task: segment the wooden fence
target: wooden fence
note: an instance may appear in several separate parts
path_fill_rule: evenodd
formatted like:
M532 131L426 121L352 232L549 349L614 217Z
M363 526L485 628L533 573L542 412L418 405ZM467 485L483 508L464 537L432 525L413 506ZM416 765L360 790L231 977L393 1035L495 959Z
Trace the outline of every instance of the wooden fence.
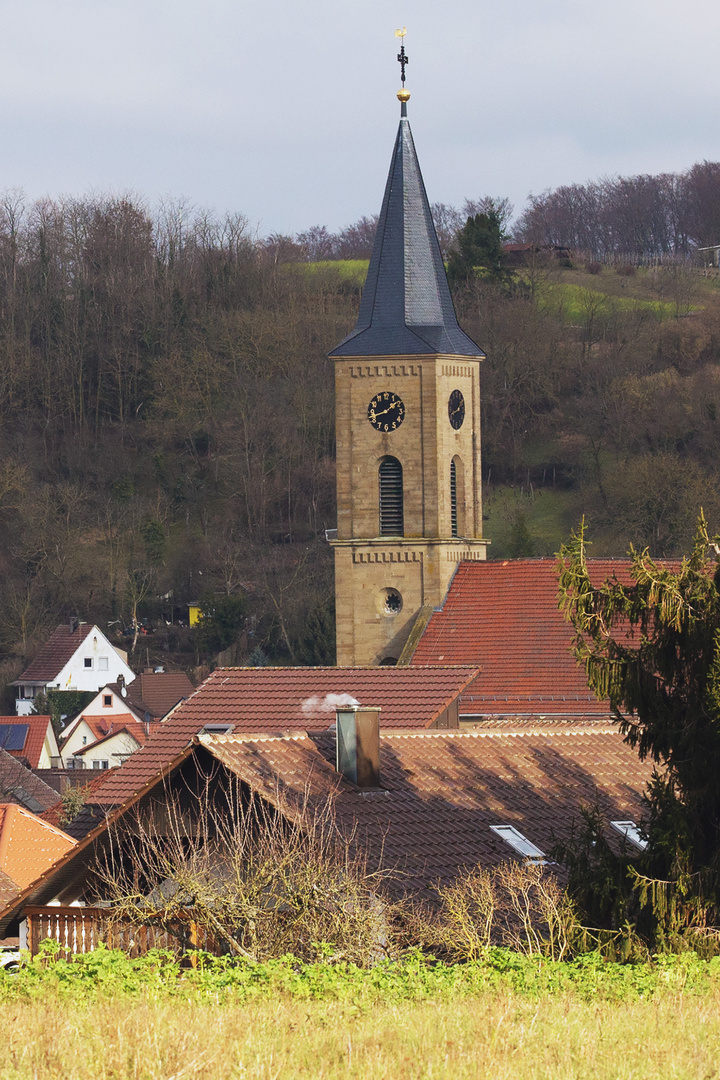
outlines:
M111 910L103 908L46 906L25 908L28 927L27 944L32 956L37 955L40 942L47 939L57 942L66 956L93 951L101 943L110 948L119 948L132 957L143 955L152 948L168 949L179 954L189 948L203 948L214 951L206 936L188 914L188 919L178 920L170 927L149 923L142 925L132 924L117 917Z

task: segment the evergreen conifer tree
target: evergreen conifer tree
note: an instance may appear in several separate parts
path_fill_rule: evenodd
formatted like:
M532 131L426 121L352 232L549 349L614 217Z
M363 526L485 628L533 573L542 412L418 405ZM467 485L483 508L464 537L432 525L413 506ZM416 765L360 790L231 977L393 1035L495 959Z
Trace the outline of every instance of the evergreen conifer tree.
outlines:
M720 904L720 539L710 538L704 515L700 515L692 552L673 567L656 564L647 551L631 551L631 585L612 579L596 585L588 572L584 523L559 555L560 606L576 631L573 652L586 669L589 685L599 698L608 700L626 742L656 764L646 797L648 846L629 874L638 908L652 906L656 934L671 922L676 929L717 920Z

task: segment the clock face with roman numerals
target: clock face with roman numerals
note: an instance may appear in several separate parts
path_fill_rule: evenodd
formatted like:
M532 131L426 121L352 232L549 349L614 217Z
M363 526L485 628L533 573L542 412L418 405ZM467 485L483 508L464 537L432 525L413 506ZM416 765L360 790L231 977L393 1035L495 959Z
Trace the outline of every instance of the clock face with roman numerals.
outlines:
M383 433L394 431L401 425L405 416L405 407L403 401L394 393L386 391L376 394L368 405L368 420L375 429Z
M451 392L448 402L448 414L450 423L454 430L459 430L463 423L465 415L465 405L463 396L460 390L456 389Z

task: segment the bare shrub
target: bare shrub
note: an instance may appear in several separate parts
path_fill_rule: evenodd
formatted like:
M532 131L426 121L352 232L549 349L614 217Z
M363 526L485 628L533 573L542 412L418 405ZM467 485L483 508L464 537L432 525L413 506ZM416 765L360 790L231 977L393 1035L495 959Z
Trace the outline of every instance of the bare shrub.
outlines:
M627 277L636 275L636 267L630 264L621 264L616 269L616 273L621 276L625 276Z
M586 270L589 274L593 275L597 275L601 274L603 267L601 262L593 261L586 264Z
M556 960L562 959L573 951L573 946L584 939L573 904L560 885L554 873L541 864L508 862L489 870L470 869L448 886L437 888L441 906L434 916L426 916L423 940L425 944L455 960L478 959L490 945L503 945L526 955L541 955Z
M184 945L200 944L211 950L258 961L292 954L302 959L342 959L365 966L393 952L390 927L392 909L382 895L383 875L369 872L363 859L355 853L352 836L343 835L336 824L332 799L313 807L306 796L302 805L285 806L278 794L277 808L243 790L239 782L223 783L219 792L217 778L210 778L190 812L176 795L168 794L162 803L138 813L111 831L109 849L95 866L97 899L111 907L119 919L137 926L152 925L167 929Z

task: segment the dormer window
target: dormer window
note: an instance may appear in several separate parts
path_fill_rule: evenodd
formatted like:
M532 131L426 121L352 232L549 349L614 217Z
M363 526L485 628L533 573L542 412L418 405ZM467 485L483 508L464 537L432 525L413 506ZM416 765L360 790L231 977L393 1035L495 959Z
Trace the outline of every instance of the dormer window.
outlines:
M93 660L91 657L88 657L84 658L84 668L87 669L92 669L93 665Z

